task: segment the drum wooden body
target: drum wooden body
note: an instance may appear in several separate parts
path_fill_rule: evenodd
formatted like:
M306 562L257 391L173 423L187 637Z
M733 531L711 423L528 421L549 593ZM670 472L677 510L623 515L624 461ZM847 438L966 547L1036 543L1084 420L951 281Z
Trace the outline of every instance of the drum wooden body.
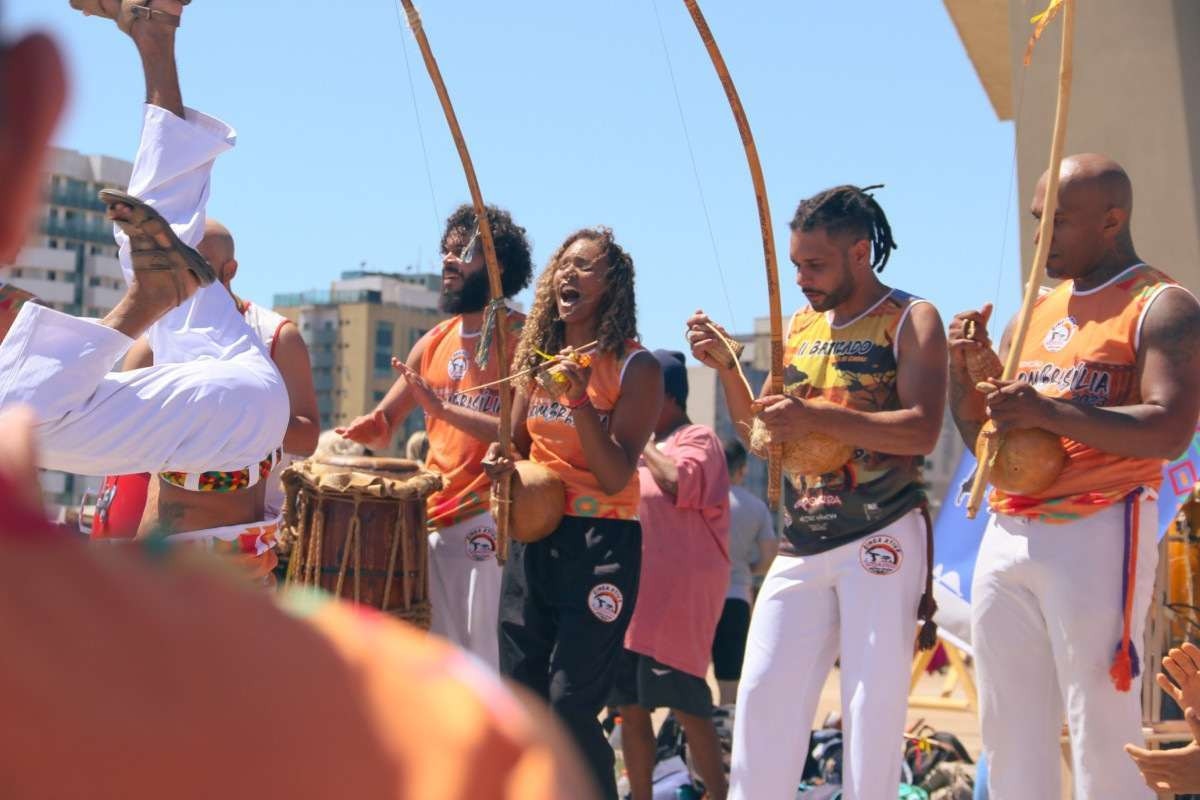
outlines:
M442 486L441 477L423 470L415 461L361 457L330 457L323 460L298 462L285 469L282 477L287 493L284 516L284 535L291 540L286 583L319 587L337 596L387 612L427 629L430 619L427 560L426 498Z

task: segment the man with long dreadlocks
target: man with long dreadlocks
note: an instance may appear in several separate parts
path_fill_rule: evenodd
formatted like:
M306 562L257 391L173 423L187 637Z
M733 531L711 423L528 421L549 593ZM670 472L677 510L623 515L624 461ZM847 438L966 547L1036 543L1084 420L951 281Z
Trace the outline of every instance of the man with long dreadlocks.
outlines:
M1131 235L1132 183L1121 165L1105 155L1080 154L1063 159L1046 275L1063 282L1036 300L1014 381L990 381L984 392L969 377L967 358L991 346L986 330L991 308L957 314L950 326L952 414L965 442L973 448L986 421L1003 436L1038 427L1046 433L1062 471L1039 488L995 490L990 497L991 516L980 547L972 585L972 629L980 691L980 722L991 796L1000 800L1056 794L1061 779L1057 744L1065 711L1070 732L1076 796L1094 800L1152 798L1121 746L1142 739L1140 660L1133 644L1141 642L1155 579L1158 527L1156 497L1164 463L1189 447L1200 410L1200 305L1191 293L1138 257ZM1030 206L1034 219L1042 217L1048 175L1042 175ZM1001 338L1001 357L1007 357L1011 330Z
M490 481L480 465L490 443L498 440L499 389L494 384L499 374L496 337L484 327L490 289L474 207L463 204L449 216L441 242L443 273L440 309L454 316L431 329L413 347L406 361L392 359L400 377L373 411L336 430L347 438L379 450L389 446L397 426L418 407L423 410L430 443L426 464L444 477L443 489L429 497L427 518L431 527L428 555L433 630L498 668L497 622L501 573L496 558L496 524L488 508ZM523 228L515 224L507 211L488 206L488 218L501 268L504 297L510 297L528 285L532 271L531 248ZM515 341L525 316L509 311L510 341Z
M538 283L534 303L517 348L514 368L521 369L542 365L542 353L559 355L537 381L527 376L520 380L514 407L513 451L556 472L566 488L562 522L545 538L529 544L514 542L504 569L500 617L501 672L546 698L574 736L604 797L615 800L614 757L597 718L612 687L637 593L641 556L638 463L658 418L664 390L659 362L637 343L633 261L605 228L577 230L556 250ZM493 445L486 468L496 477L514 468Z
M881 283L877 277L896 246L885 214L868 189L840 185L801 202L791 223L790 257L797 270L797 283L811 304L793 315L786 336L782 395L753 397L717 328L701 311L688 320L688 336L695 358L718 371L732 418L747 431L754 420L785 448L784 538L754 608L737 702L731 771L731 800L782 800L793 797L801 777L811 723L828 670L840 656L845 747L842 778L847 798L875 800L897 796L910 664L919 615L927 620L922 639L933 638L929 567L931 540L920 475L920 457L933 449L941 427L946 379L946 346L940 318L932 304ZM830 448L842 447L845 461L820 475L789 471L788 449L804 446L815 432L831 437Z

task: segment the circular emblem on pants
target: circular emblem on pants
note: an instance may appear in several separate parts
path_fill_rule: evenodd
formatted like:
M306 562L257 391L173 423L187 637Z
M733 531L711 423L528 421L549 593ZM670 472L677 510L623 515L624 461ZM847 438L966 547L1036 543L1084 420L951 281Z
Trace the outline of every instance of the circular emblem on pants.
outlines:
M895 573L900 567L903 557L902 550L897 538L884 534L877 534L867 538L860 547L860 563L866 571L874 575L889 575Z
M474 561L486 561L495 557L496 549L496 541L492 530L488 528L479 528L469 533L465 539L466 553Z
M466 374L468 367L468 352L464 349L459 349L453 353L447 365L448 373L449 377L455 381L461 380Z
M593 587L588 596L588 607L592 614L603 622L609 623L615 620L620 615L623 605L623 595L619 588L609 583L602 583Z

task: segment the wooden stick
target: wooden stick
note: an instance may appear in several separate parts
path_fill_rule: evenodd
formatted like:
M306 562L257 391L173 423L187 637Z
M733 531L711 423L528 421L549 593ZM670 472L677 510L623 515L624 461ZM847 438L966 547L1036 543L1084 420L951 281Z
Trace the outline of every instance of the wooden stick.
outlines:
M461 389L460 392L464 393L477 391L499 385L552 366L560 360L557 358L552 362L548 362L524 369L500 379L487 383L472 387ZM575 349L576 353L585 353L590 351L599 345L599 339Z
M783 324L774 236L767 194L760 161L747 117L734 84L719 48L696 0L683 0L704 44L725 92L742 140L755 192L767 278L770 321L771 367L768 392L777 395L783 393ZM772 510L778 509L782 484L782 443L772 443L769 449L768 468L768 503Z
M470 192L483 245L491 298L494 305L499 376L503 379L508 376L508 310L504 303L501 273L489 220L470 155L443 79L422 26L420 17L411 0L401 0L424 61L427 71L437 93L461 162ZM503 385L500 391L499 428L499 442L501 455L509 458L511 452L512 404L511 386ZM510 515L505 512L497 521L497 559L503 563L507 556ZM509 494L510 476L492 482L492 490L500 501L500 508L506 508Z
M1053 235L1053 225L1058 198L1059 176L1064 149L1073 69L1073 36L1075 17L1075 0L1065 0L1057 100L1044 205L1039 227L1039 237L1023 300L1001 378L1006 381L1012 380L1016 375L1025 338L1028 332L1034 305L1045 274L1046 263ZM985 437L984 451L977 467L967 506L967 515L970 520L975 518L981 505L995 457L1000 445L997 436Z

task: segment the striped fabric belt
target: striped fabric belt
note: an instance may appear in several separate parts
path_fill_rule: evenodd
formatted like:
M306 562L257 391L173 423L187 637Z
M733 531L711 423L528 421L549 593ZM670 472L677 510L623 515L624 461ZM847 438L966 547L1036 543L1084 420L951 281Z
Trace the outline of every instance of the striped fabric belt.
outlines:
M223 493L237 491L251 487L267 477L282 458L282 449L278 448L257 464L233 471L213 471L194 473L163 471L159 473L160 479L174 486L190 491Z

